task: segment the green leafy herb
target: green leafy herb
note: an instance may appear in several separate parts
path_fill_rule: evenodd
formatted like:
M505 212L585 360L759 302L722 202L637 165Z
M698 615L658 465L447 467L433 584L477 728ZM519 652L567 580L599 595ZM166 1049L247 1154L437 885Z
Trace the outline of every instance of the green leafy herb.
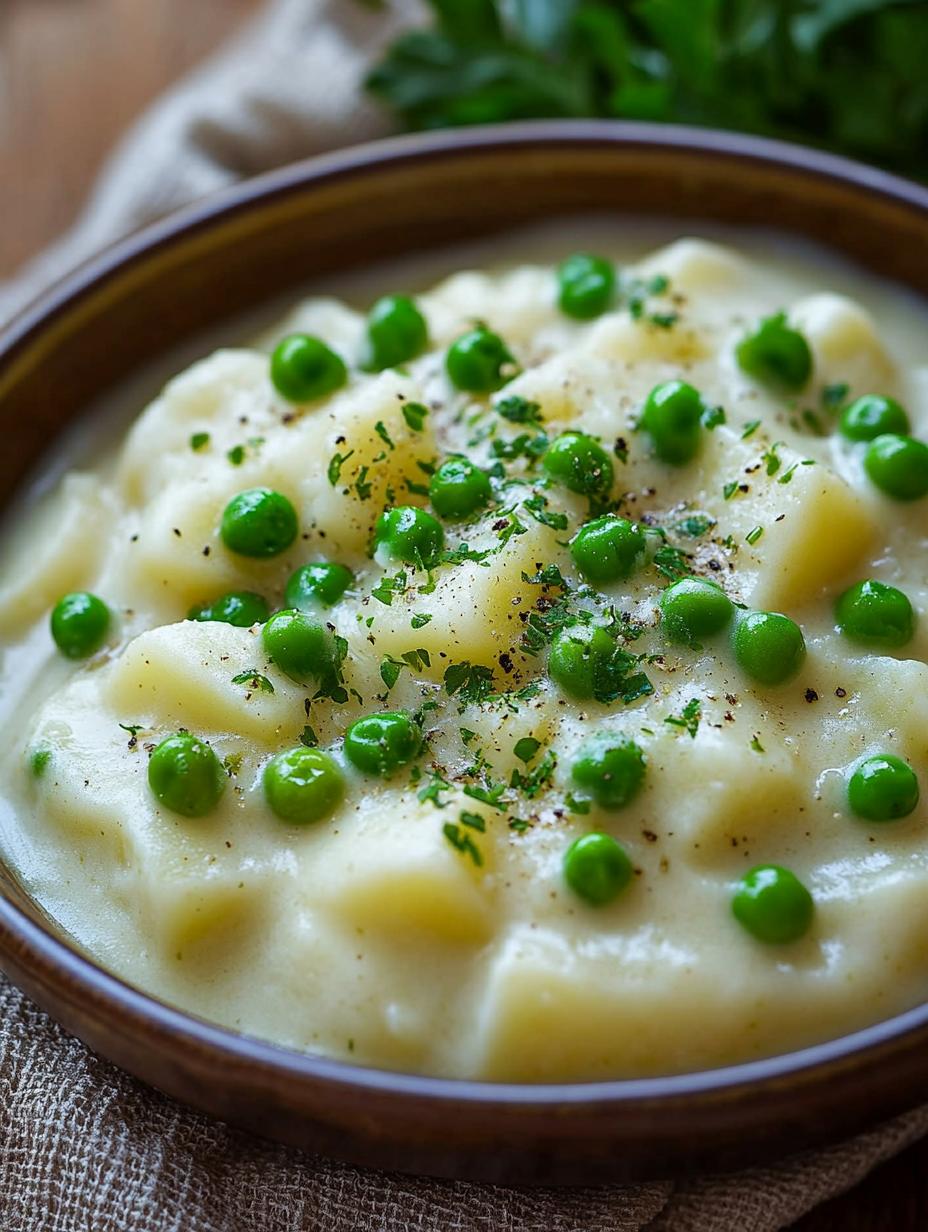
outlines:
M299 738L301 744L310 748L317 747L319 742L316 732L311 725L307 724L303 728Z
M417 797L420 802L430 802L437 808L445 808L448 802L441 799L441 793L450 789L450 785L441 775L433 774L430 779L429 783L418 791Z
M745 537L748 544L752 545L756 544L763 535L764 531L763 526L757 525L750 530Z
M821 402L823 407L828 410L837 410L842 406L849 392L849 384L842 382L840 383L835 383L824 386L821 392Z
M451 664L444 672L443 681L445 689L449 696L457 696L462 703L478 704L493 696L493 673L491 668L466 662Z
M418 432L423 430L424 424L429 412L427 407L421 403L417 402L408 402L403 404L402 408L402 412L405 422L412 431Z
M378 420L375 424L375 431L382 441L387 445L390 450L394 450L395 446L383 421Z
M404 593L407 587L407 580L405 571L401 570L396 574L391 576L385 575L381 578L378 584L371 592L371 596L386 606L391 606L393 597L395 595Z
M481 815L466 810L462 810L459 816L462 825L482 833L486 831L486 821Z
M738 489L740 483L736 480L732 481L726 482L723 488L723 497L726 501L730 499Z
M539 429L543 427L543 421L540 415L540 404L518 396L510 396L496 403L494 407L497 413L510 422L523 425L530 425Z
M443 825L443 833L445 837L457 851L469 857L476 867L483 866L483 856L470 835L462 831L461 827L455 823L448 822Z
M677 523L675 529L680 533L692 538L699 538L715 527L716 521L708 515L699 514L690 516Z
M549 511L547 507L548 503L547 498L540 494L537 494L523 502L523 508L539 523L560 531L566 530L568 526L568 519L567 514Z
M582 815L586 815L590 813L591 809L591 803L590 799L578 798L572 794L568 793L565 799L566 806L571 813Z
M680 716L669 716L665 718L664 722L687 731L691 738L695 739L701 719L701 699L693 697L685 705Z
M392 690L396 683L402 670L407 666L403 661L394 658L388 655L382 661L380 667L380 675L388 690Z
M432 24L402 33L368 77L367 86L408 128L423 129L537 117L600 116L734 128L838 150L917 177L928 176L925 118L928 113L928 11L923 3L901 0L643 0L627 4L607 0L429 0Z
M275 691L273 683L265 676L254 669L249 669L231 677L231 683L244 685L253 690L257 690L273 694Z
M190 447L193 451L200 451L206 447L209 443L211 438L209 432L199 432L192 434L189 441Z
M750 746L753 751L763 754L765 750L760 741L757 735L753 735Z
M523 737L518 740L514 746L513 751L514 755L521 761L526 764L531 761L541 746L541 742L534 738L530 737Z
M327 471L328 480L331 486L336 486L340 478L342 468L344 464L353 456L355 451L352 450L343 455L337 452L333 455L328 464Z
M241 465L244 460L245 454L245 447L240 444L228 450L226 455L228 460L232 465L237 466Z
M411 627L415 630L423 627L429 623L433 618L432 614L417 614L412 615L411 622Z
M726 423L726 414L724 410L720 405L713 407L707 407L703 412L700 418L702 425L708 430L712 431L717 427Z
M35 778L40 778L44 773L51 758L51 750L44 748L33 750L29 762L31 772Z
M745 424L741 434L741 440L748 439L760 427L762 420L760 419L755 419Z
M557 762L556 756L552 750L544 758L535 769L525 775L517 769L513 769L510 780L510 787L519 791L528 798L533 798L550 785Z

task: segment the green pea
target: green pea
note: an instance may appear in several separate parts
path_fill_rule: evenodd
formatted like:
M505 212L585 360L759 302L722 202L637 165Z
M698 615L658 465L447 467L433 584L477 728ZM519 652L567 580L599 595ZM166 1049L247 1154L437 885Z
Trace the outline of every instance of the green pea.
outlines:
M371 309L367 319L367 332L368 354L363 367L370 371L377 371L398 366L414 358L423 352L428 342L427 322L412 298L399 295L390 295L378 299Z
M433 474L429 486L429 496L433 507L440 516L449 520L456 520L465 518L488 504L493 493L487 474L463 456L447 459Z
M910 429L909 418L903 407L892 398L875 395L868 395L859 398L844 409L840 421L840 430L844 436L853 441L870 441L881 435L888 434L906 435Z
M888 433L876 437L869 445L864 456L864 467L872 482L885 494L898 501L909 501L919 499L928 494L928 445L909 436Z
M856 764L848 780L847 791L850 809L857 816L866 820L879 822L898 819L907 816L915 809L919 799L919 788L917 776L910 766L900 758L889 754L868 756Z
M784 614L758 611L746 614L736 624L733 642L736 660L743 671L756 682L768 685L779 685L797 674L805 659L806 649L802 631L796 623Z
M592 520L580 528L570 543L571 557L586 580L598 583L610 583L628 578L643 561L646 544L645 537L638 525L626 519L607 514Z
M89 657L103 645L111 624L111 613L104 601L89 592L72 592L59 599L51 613L50 624L52 637L61 653L72 660Z
M421 729L409 714L402 712L385 712L365 716L351 723L345 733L344 748L345 754L354 766L365 774L388 778L399 769L413 761L421 752L423 741Z
M557 271L557 279L559 288L558 305L565 314L577 319L586 320L599 316L609 308L613 298L616 278L613 264L600 257L582 253L573 255L562 262Z
M650 436L656 456L670 465L682 465L690 461L698 451L701 439L701 417L705 408L701 395L691 384L678 380L671 380L659 384L652 389L645 402L638 425Z
M611 489L614 475L613 465L607 453L595 439L581 432L567 431L555 438L548 447L542 459L543 468L551 478L571 491L587 496L604 495Z
M807 932L813 920L814 906L812 895L792 871L777 865L761 865L750 870L739 882L731 903L733 913L741 925L758 940L770 944L786 944L797 940Z
M446 358L446 370L453 385L460 390L475 393L490 393L502 387L517 371L516 361L504 342L496 333L481 325L460 336L449 348Z
M269 657L284 674L299 684L322 683L329 679L335 671L338 660L333 636L323 625L299 611L287 609L274 614L262 628L262 642Z
M914 634L915 616L910 600L904 593L896 588L869 578L853 585L838 598L835 609L837 628L850 640L878 648L897 648L908 642Z
M382 547L390 558L425 568L435 564L444 544L444 533L440 522L429 513L414 506L399 506L381 514L375 526L374 541L376 549Z
M221 537L226 547L235 553L254 558L267 558L280 554L292 544L298 534L298 516L292 503L282 494L265 487L256 487L239 493L226 505L221 522Z
M187 615L188 620L204 622L222 622L238 627L248 627L267 621L269 614L269 608L264 598L255 592L241 591L228 593L212 601L191 607Z
M572 779L580 787L589 792L597 804L607 809L616 810L625 807L639 792L645 777L645 757L640 747L632 740L611 741L601 736L581 748L571 768Z
M786 313L780 312L762 320L755 331L738 343L735 354L738 364L745 373L760 383L786 392L797 393L809 382L813 367L813 357L807 341L802 333L788 325Z
M564 877L569 888L591 906L604 906L614 901L628 885L634 875L631 861L621 846L610 835L594 832L578 838L567 849L564 860Z
M717 634L730 623L734 611L732 602L718 584L699 578L684 578L674 583L663 591L659 600L663 629L668 638L672 641L694 646L703 639Z
M290 577L286 585L284 597L287 608L303 611L312 611L318 606L330 607L339 601L354 580L351 570L339 563L316 562L299 567Z
M210 745L187 732L181 731L161 741L151 754L148 767L148 779L151 790L159 802L171 811L190 818L204 816L216 807L225 789L226 777L218 757Z
M303 333L286 336L277 346L271 356L270 373L273 386L283 398L294 403L303 403L315 400L343 386L347 380L347 370L343 360L320 339Z
M551 645L548 662L548 675L569 695L579 700L591 699L608 691L608 683L615 664L617 645L602 627L578 624L563 629L556 635Z
M320 749L298 746L275 756L266 766L263 775L263 787L266 800L273 813L283 821L300 825L311 824L331 816L342 801L345 787L343 775L337 763Z

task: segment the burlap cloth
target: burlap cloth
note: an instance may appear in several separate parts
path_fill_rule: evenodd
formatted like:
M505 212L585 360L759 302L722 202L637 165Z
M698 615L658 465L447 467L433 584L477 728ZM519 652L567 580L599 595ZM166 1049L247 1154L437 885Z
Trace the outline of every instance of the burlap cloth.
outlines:
M784 1227L818 1203L852 1186L877 1164L928 1132L928 1108L922 1108L840 1146L737 1175L581 1190L514 1190L365 1172L261 1142L195 1114L119 1072L66 1034L0 978L0 1232L456 1232L767 1232ZM364 68L397 28L417 11L416 0L396 0L386 12L366 8L352 0L277 0L244 35L153 107L113 155L82 217L70 232L0 292L0 320L31 297L40 287L115 237L230 182L316 152L381 135L388 124L358 89Z

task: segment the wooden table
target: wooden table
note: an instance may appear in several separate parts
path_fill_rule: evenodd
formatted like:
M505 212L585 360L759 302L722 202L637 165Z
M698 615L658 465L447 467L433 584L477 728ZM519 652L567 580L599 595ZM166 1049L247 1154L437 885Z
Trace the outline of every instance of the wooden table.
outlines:
M262 5L260 0L0 0L0 182L4 199L0 232L0 279L6 276L72 221L108 148L147 103ZM911 1149L881 1168L849 1194L821 1208L797 1224L794 1232L920 1232L928 1226L928 1141Z

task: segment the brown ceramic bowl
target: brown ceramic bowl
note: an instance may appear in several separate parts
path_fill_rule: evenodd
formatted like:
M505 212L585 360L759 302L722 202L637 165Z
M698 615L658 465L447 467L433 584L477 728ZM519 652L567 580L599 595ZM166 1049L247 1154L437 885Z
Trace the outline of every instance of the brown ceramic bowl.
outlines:
M380 143L296 165L235 188L118 244L51 291L0 335L0 491L8 499L57 434L101 392L172 344L318 275L511 226L586 210L775 226L825 243L920 292L928 293L928 190L869 169L809 151L742 137L674 128L566 121L465 131ZM846 1134L928 1097L928 1004L849 1036L792 1054L716 1071L641 1080L541 1086L493 1085L374 1071L292 1052L215 1027L157 1001L108 974L64 939L23 892L11 870L0 867L0 964L15 982L71 1031L118 1065L183 1101L257 1133L352 1161L402 1170L508 1182L595 1182L752 1162Z

